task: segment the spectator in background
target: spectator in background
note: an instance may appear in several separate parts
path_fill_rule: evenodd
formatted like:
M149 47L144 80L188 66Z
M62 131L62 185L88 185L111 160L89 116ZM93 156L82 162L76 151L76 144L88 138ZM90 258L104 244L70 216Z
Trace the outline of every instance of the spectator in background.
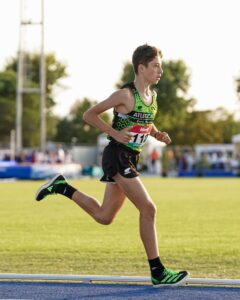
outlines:
M162 158L162 175L163 177L167 177L168 175L169 163L167 149L165 148L163 149Z
M65 153L64 149L63 149L61 144L59 144L57 145L56 158L56 162L59 163L64 163L65 161Z
M157 172L157 164L159 156L159 155L156 149L154 148L150 155L151 161L151 172L154 174L158 173Z
M207 155L205 152L202 152L200 155L200 156L197 162L197 174L200 178L201 177L204 175L204 170L208 169L209 167L209 163Z
M195 168L195 157L193 151L190 150L190 151L187 150L184 155L185 158L187 171L190 172Z

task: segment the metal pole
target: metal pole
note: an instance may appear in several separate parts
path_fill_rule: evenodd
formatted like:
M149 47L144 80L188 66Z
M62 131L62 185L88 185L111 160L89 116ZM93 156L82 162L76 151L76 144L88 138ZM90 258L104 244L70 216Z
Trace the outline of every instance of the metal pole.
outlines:
M42 0L41 3L41 43L40 72L40 141L41 151L44 152L46 147L46 85L45 64L44 43L44 0Z
M21 21L22 15L22 6L23 4L21 0L20 5L20 20L19 41L18 57L17 72L17 83L16 104L16 151L15 149L16 154L19 154L22 149L22 90L23 80L22 75L23 63L22 42L22 28L21 24L22 20Z
M15 134L15 130L11 130L10 135L10 158L11 160L15 160L15 151L16 147L15 142L16 137Z

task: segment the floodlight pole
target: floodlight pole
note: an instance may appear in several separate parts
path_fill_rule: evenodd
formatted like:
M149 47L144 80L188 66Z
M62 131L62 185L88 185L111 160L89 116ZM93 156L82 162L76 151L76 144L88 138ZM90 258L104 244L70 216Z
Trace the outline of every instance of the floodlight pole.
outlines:
M17 71L17 81L16 104L16 151L15 149L16 155L20 153L22 149L22 118L23 96L24 93L35 93L39 94L40 98L40 147L42 152L44 152L46 147L46 111L45 107L46 89L45 61L44 46L44 0L40 0L41 2L41 16L40 21L36 22L26 19L24 13L27 6L27 1L21 0L20 3L20 19L19 42L18 58ZM27 86L25 86L25 82L24 77L26 72L25 68L24 59L24 55L28 54L24 46L24 42L26 38L25 31L28 26L40 26L41 33L40 40L39 79L39 88L30 88Z
M45 153L46 147L46 86L45 65L44 44L44 0L41 0L41 47L40 68L40 143L41 151Z
M20 154L19 153L22 149L22 100L23 74L23 62L22 41L22 2L21 0L20 7L20 16L21 22L20 20L19 37L19 46L18 53L17 74L17 81L16 102L16 148L15 150L16 154Z

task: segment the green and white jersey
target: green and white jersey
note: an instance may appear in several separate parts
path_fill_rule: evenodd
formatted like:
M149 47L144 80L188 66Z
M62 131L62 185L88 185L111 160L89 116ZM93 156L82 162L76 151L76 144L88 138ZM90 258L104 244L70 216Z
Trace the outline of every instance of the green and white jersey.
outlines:
M152 99L152 103L148 105L144 103L137 90L133 82L132 82L123 86L122 88L130 88L133 94L135 101L134 106L132 111L127 114L122 114L118 112L114 111L114 115L112 125L113 128L119 131L127 127L131 127L130 131L133 135L132 139L125 146L135 151L140 152L142 149L148 137L151 132L153 124L157 111L157 103L156 94L154 91ZM110 136L110 140L114 140L111 138Z

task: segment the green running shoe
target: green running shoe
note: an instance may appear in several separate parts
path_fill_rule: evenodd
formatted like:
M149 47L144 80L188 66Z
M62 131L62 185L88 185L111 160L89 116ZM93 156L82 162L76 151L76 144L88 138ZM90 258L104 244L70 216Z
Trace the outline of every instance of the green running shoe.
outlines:
M59 174L58 174L48 182L40 187L37 192L35 198L38 202L39 201L46 197L46 196L56 194L56 187L60 184L67 184L67 182L63 175Z
M151 281L152 281L154 287L172 286L183 285L185 282L189 274L187 271L184 271L176 272L169 269L165 268L161 276L157 278L151 277Z

